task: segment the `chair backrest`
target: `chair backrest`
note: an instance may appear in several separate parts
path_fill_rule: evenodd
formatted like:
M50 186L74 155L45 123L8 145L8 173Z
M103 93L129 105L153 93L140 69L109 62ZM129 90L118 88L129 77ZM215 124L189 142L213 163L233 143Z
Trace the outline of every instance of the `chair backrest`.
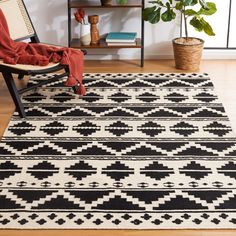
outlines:
M10 33L11 38L16 41L18 41L26 39L31 38L31 41L37 42L38 38L26 8L24 3L23 0L0 0L0 8L3 12L6 18L8 25Z

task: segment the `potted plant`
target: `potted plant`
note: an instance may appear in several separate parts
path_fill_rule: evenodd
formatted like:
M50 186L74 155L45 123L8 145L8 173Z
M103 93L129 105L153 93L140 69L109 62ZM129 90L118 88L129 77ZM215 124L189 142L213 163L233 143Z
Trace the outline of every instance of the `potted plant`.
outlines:
M214 36L215 34L210 24L206 21L204 17L209 16L214 14L217 10L215 3L211 2L207 2L204 0L168 0L164 1L160 0L150 1L150 3L155 5L154 6L145 8L143 11L143 19L153 24L155 24L162 20L164 22L170 22L176 18L177 13L181 14L181 18L183 21L185 37L180 37L172 40L174 52L175 62L176 68L181 69L195 71L199 69L204 42L202 39L191 37L189 37L188 30L188 24L194 27L197 31L201 32L205 32L208 36Z

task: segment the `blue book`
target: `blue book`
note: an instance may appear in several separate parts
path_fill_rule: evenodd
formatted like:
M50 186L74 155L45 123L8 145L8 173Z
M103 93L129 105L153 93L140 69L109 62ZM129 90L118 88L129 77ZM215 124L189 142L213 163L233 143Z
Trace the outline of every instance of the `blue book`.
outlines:
M123 42L132 43L130 42L135 42L137 33L133 32L111 32L107 34L106 42L117 42L115 43Z

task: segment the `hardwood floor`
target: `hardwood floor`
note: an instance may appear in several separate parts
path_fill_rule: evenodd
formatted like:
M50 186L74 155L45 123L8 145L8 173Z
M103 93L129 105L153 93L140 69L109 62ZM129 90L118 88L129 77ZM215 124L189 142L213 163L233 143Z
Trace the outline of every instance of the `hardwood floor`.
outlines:
M73 236L77 235L84 236L106 236L110 235L117 236L182 236L236 236L236 230L0 230L0 236L39 236L43 235L48 236ZM207 61L202 61L201 72L209 73L215 86L216 91L224 105L227 113L231 121L234 131L236 131L236 85L236 60L211 60ZM184 72L175 69L173 60L153 60L151 61L145 61L145 68L140 68L136 61L86 61L85 66L85 72L94 72L98 73L113 72L167 72ZM3 79L0 76L0 137L2 136L14 110L14 106L12 102Z

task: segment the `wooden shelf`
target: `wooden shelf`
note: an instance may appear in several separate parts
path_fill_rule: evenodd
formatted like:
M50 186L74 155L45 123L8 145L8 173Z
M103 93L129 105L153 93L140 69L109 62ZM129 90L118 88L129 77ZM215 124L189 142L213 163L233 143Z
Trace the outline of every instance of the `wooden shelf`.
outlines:
M71 1L69 5L69 8L133 8L142 8L142 4L141 0L128 0L128 3L124 5L119 4L114 0L111 6L102 6L100 3L100 1L95 1L77 0L73 0L75 1Z
M71 31L72 23L72 17L74 10L79 8L83 8L97 12L95 11L98 9L103 9L102 12L104 11L109 12L120 11L119 9L126 11L130 9L136 9L142 13L145 6L145 0L128 0L127 3L123 5L118 3L118 0L112 0L112 5L108 6L102 6L100 0L67 0L68 12L68 45L69 47L87 50L92 49L120 49L124 48L131 49L140 49L140 66L143 67L144 65L144 20L141 13L140 20L141 38L136 39L136 45L110 45L108 46L105 40L105 34L101 35L102 39L98 45L89 45L87 46L81 45L79 38L72 38L72 29ZM110 52L107 50L102 50L106 53ZM118 18L113 20L119 20Z
M105 40L106 39L101 39L99 45L89 45L87 46L81 45L80 40L76 38L73 38L71 42L71 47L74 48L87 49L91 49L108 48L114 49L127 48L142 48L141 44L141 40L140 38L136 39L136 45L118 45L108 46Z

